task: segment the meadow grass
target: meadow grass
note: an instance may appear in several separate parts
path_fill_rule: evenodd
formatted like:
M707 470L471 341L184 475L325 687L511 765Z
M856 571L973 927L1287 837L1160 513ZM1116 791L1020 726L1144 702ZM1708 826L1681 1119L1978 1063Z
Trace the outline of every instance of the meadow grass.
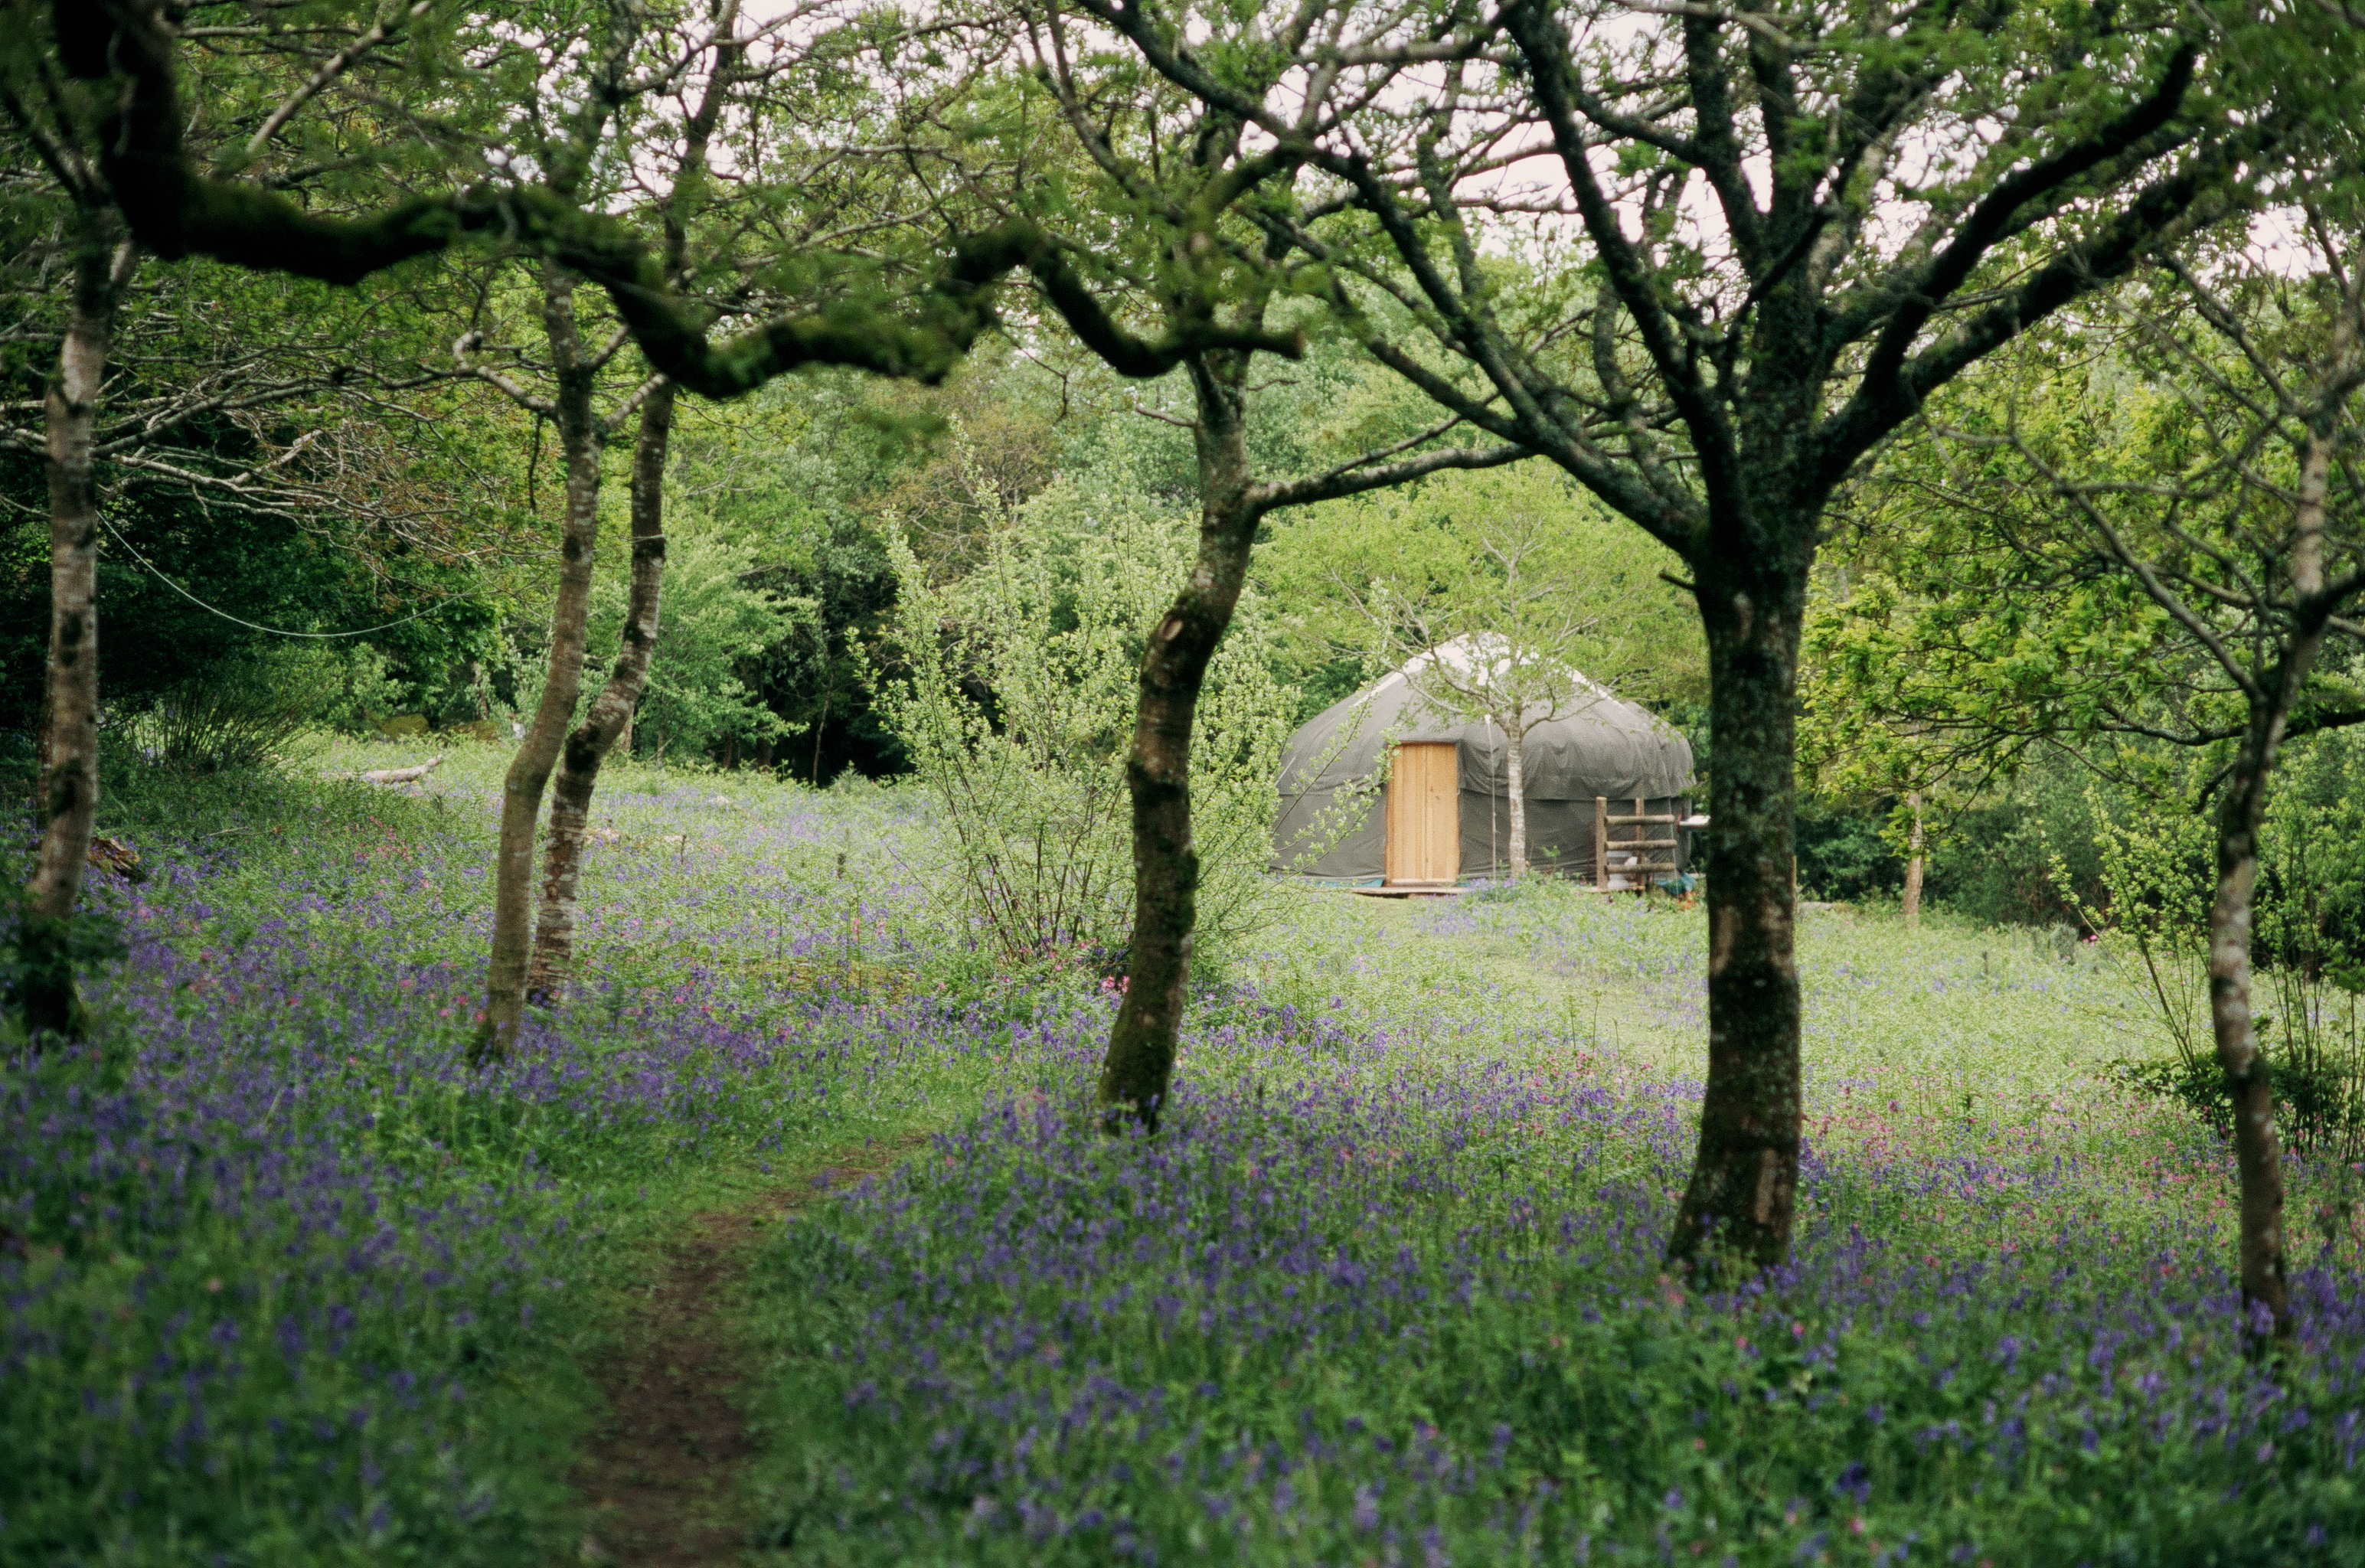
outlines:
M2354 1485L2365 1333L2344 1173L2294 1170L2297 1213L2320 1205L2331 1222L2301 1245L2301 1349L2281 1362L2254 1358L2232 1277L2231 1172L2223 1150L2177 1111L2127 1092L2104 1070L2150 1044L2130 977L2093 950L2029 935L1821 910L1801 929L1810 1130L1796 1258L1777 1275L1701 1292L1668 1277L1660 1258L1695 1136L1705 941L1699 913L1550 888L1409 906L1312 892L1239 965L1243 985L1196 1014L1167 1123L1154 1140L1106 1140L1086 1099L1094 1038L1051 1041L1044 1087L1003 1101L902 1171L796 1225L769 1260L775 1444L761 1485L781 1562L1183 1562L1409 1563L1607 1561L2218 1562L2341 1560L2365 1540L2365 1503Z
M353 768L414 759L396 748L329 746L284 772L222 779L136 778L112 795L102 827L139 845L144 881L95 873L90 900L122 923L131 956L92 989L102 1025L92 1050L12 1050L0 1077L0 1273L9 1308L0 1367L0 1561L36 1562L547 1562L580 1531L565 1479L588 1410L579 1367L614 1325L607 1295L636 1267L635 1243L695 1210L795 1176L837 1149L958 1119L994 1081L994 1015L937 996L958 961L924 974L911 934L931 918L873 855L838 870L835 842L881 842L877 806L769 787L743 809L697 778L623 769L585 882L595 913L585 983L571 1009L536 1023L506 1070L471 1070L499 755L464 751L418 790L358 784Z
M1266 924L1209 965L1160 1136L1108 1140L1088 1102L1113 983L1086 969L1004 970L929 886L934 829L911 794L624 766L604 783L585 877L585 979L570 1006L538 1022L506 1071L469 1070L501 751L460 750L419 789L370 789L351 775L426 756L418 745L324 743L279 773L220 780L132 780L101 823L143 850L149 880L95 879L133 951L97 988L106 1050L12 1055L0 1083L0 1277L10 1308L0 1383L0 1561L84 1563L557 1561L581 1528L566 1479L593 1398L578 1369L606 1343L644 1238L761 1188L802 1181L847 1144L933 1131L903 1169L806 1206L761 1250L742 1310L762 1352L750 1555L778 1562L2336 1562L2365 1537L2352 1472L2365 1346L2346 1171L2296 1170L2302 1341L2281 1363L2249 1357L2232 1280L2231 1172L2223 1149L2179 1110L2133 1096L2103 1070L2153 1046L2127 975L2097 951L2011 932L1824 909L1801 924L1810 1137L1797 1260L1780 1275L1702 1292L1667 1278L1658 1260L1695 1135L1705 940L1699 913L1544 887L1410 905L1275 886Z

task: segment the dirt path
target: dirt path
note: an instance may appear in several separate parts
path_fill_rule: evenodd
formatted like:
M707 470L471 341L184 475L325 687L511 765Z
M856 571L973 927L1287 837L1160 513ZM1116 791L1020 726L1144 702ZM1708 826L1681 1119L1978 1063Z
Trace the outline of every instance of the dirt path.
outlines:
M735 1338L727 1310L760 1234L826 1189L816 1184L825 1176L832 1186L893 1168L926 1137L916 1133L835 1154L804 1182L771 1190L745 1203L697 1215L661 1250L643 1288L631 1300L617 1346L593 1372L607 1409L575 1477L595 1521L580 1545L582 1561L627 1568L707 1568L737 1562L748 1541L738 1494L740 1473L755 1450L742 1406L745 1347Z

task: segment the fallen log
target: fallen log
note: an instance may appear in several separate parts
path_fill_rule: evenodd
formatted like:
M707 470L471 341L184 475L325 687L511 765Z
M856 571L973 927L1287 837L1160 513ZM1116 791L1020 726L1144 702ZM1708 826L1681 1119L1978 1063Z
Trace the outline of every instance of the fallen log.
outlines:
M416 782L422 779L437 767L443 758L438 756L422 764L408 767L362 771L358 776L363 781L378 785L398 785Z
M111 871L133 882L145 881L147 874L137 851L122 839L106 836L95 836L90 843L87 853L88 863L93 867Z

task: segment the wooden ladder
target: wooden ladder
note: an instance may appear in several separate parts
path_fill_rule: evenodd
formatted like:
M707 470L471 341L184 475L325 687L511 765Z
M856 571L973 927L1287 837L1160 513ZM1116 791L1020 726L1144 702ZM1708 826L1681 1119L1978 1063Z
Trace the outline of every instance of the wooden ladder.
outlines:
M1634 798L1632 814L1610 814L1608 798L1597 796L1594 841L1596 846L1595 890L1608 892L1612 875L1625 877L1631 890L1640 893L1654 882L1675 877L1679 871L1677 854L1679 838L1674 831L1681 819L1679 813L1648 814L1643 798ZM1630 828L1633 836L1612 844L1610 829ZM1667 828L1670 836L1650 837L1653 827ZM1625 864L1631 856L1635 863Z

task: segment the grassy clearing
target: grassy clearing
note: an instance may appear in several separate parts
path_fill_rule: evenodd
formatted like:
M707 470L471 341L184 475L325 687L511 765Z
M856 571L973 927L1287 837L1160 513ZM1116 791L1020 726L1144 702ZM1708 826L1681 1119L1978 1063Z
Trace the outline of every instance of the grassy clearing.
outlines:
M2112 1088L2099 1070L2144 1042L2126 977L2098 953L2008 934L1819 910L1802 926L1811 1145L1798 1263L1765 1286L1687 1297L1656 1261L1693 1135L1704 938L1698 913L1544 889L1415 906L1281 889L1278 919L1194 1009L1171 1125L1151 1145L1102 1139L1085 1102L1108 1012L1090 977L998 974L924 888L930 828L897 790L821 793L757 779L625 768L610 781L586 878L587 980L498 1079L467 1071L500 753L461 751L417 791L365 789L353 770L420 759L418 747L332 745L283 777L125 789L104 825L141 846L154 875L95 890L126 920L135 951L105 990L108 1052L10 1063L0 1087L7 1444L0 1446L0 1560L51 1562L549 1562L572 1549L585 1520L566 1485L595 1399L579 1368L610 1352L652 1238L808 1176L845 1147L934 1130L918 1158L782 1225L746 1282L745 1341L760 1348L749 1552L779 1562L1227 1562L1817 1561L2331 1562L2365 1534L2353 1473L2365 1341L2343 1172L2299 1171L2293 1228L2323 1248L2303 1286L2303 1350L2281 1368L2242 1359L2224 1152L2183 1116Z
M566 1477L587 1416L588 1386L574 1370L598 1352L643 1239L855 1146L958 1117L996 1081L989 1017L935 997L958 965L925 975L901 924L881 917L876 857L840 877L806 792L772 789L746 807L721 805L694 778L628 773L588 880L603 916L577 1004L535 1030L510 1071L487 1078L465 1066L484 932L497 753L461 753L421 791L376 790L350 780L353 767L407 759L395 748L329 749L308 772L222 780L140 780L114 797L106 826L141 846L149 879L93 889L124 921L133 955L101 990L103 1051L10 1059L0 1083L7 1432L0 1450L0 1560L47 1562L546 1562L577 1533ZM869 834L881 808L833 801L832 832ZM765 888L764 924L719 889Z
M1705 912L1544 885L1512 896L1497 891L1448 901L1384 901L1308 891L1297 917L1268 935L1248 967L1265 993L1317 1005L1335 996L1359 1018L1440 1050L1517 1051L1529 1043L1581 1041L1628 1069L1664 1081L1700 1075L1705 1025ZM1909 933L1892 914L1808 909L1799 934L1810 1093L1819 1095L1856 1080L1966 1080L1977 1092L2011 1099L2074 1091L2140 1042L2146 1021L2123 975L2090 946L2057 946L2050 934L1962 925L1939 916Z
M1045 1088L1003 1103L902 1172L794 1230L769 1262L777 1444L762 1484L780 1562L2333 1562L2365 1537L2365 1496L2354 1486L2365 1320L2337 1173L2302 1171L2296 1210L2326 1209L2302 1353L2281 1367L2246 1359L2232 1266L2231 1175L2222 1152L2180 1116L2113 1088L2099 1070L2143 1042L2128 978L2094 952L2012 935L1819 911L1802 931L1811 1117L1802 1232L1792 1269L1734 1292L1687 1296L1658 1263L1693 1134L1704 932L1697 913L1549 890L1414 907L1316 894L1253 963L1254 988L1198 1018L1170 1125L1149 1147L1107 1144L1081 1096L1091 1041L1055 1041Z

